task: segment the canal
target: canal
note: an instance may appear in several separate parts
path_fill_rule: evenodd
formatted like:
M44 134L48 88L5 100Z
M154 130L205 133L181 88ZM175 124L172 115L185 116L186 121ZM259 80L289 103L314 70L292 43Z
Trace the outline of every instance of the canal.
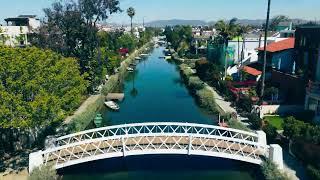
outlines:
M189 93L182 80L176 65L159 58L162 54L163 48L157 48L152 51L149 57L137 65L136 72L128 74L124 82L122 89L125 94L125 100L119 103L121 108L119 112L110 111L106 108L103 109L104 117L104 125L112 125L145 122L188 122L206 124L217 124L214 116L207 114L205 111L198 107L194 99ZM257 166L235 161L217 158L193 156L169 155L162 156L158 155L149 155L147 156L135 156L123 158L110 159L78 165L60 171L64 180L87 180L91 179L100 180L147 180L151 179L156 180L172 179L177 180L181 179L186 180L190 179L205 180L221 179L228 180L235 179L242 180L247 180L260 179L259 168Z

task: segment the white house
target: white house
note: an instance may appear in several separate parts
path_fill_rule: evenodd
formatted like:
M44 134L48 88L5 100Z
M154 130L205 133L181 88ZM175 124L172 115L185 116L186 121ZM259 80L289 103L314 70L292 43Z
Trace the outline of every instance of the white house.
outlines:
M0 32L0 43L10 46L23 46L28 44L28 34L35 32L35 30L39 28L40 26L40 20L35 17L37 16L33 15L19 15L21 16L10 18L5 18L6 24L5 26L0 26L1 31Z

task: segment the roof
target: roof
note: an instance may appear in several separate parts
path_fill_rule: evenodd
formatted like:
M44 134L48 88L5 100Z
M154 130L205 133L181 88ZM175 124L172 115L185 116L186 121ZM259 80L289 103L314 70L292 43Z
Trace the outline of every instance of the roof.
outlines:
M37 16L35 15L20 15L17 17L24 18L35 18Z
M8 21L21 21L22 20L27 21L31 18L35 18L37 16L35 15L20 15L17 17L10 17L3 20Z
M262 73L262 72L258 70L248 66L244 66L243 69L243 71L251 75L256 76L263 74Z
M15 17L13 18L9 18L3 19L6 21L27 21L30 19L27 17Z
M276 52L285 50L289 49L293 49L295 44L295 38L290 38L280 41L271 43L268 45L267 46L267 51L270 52ZM264 47L261 47L257 49L260 51L264 51Z

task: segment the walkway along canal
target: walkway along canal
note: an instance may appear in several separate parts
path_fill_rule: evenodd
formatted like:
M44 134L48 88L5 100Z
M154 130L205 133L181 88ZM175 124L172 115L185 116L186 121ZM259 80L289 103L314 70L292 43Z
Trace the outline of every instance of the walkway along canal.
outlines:
M125 80L123 91L125 94L125 100L119 103L120 107L120 111L116 112L104 108L104 125L112 125L147 122L185 122L207 124L217 124L216 120L198 107L194 99L189 93L182 80L176 65L159 58L162 54L163 48L156 48L147 59L139 63L135 72L128 74ZM81 180L98 179L108 179L125 180L130 179L134 180L147 179L176 179L181 179L186 180L195 178L200 180L213 179L223 179L227 180L236 179L260 179L259 166L236 161L207 157L191 156L167 155L163 156L159 155L149 155L147 156L134 156L122 158L116 158L78 165L64 169L58 173L64 174L63 180L68 180L77 179Z

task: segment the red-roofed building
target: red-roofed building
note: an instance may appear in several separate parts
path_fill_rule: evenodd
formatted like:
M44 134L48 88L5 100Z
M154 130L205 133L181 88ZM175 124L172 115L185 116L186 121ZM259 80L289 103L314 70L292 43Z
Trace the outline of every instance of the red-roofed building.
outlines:
M303 91L304 87L301 83L301 79L295 75L296 68L295 49L295 38L289 38L279 41L268 44L266 48L267 52L266 77L266 85L267 83L266 89L273 87L278 89L278 98L276 101L289 104L295 104L301 102L301 93L303 97ZM263 67L264 52L264 48L257 48L259 58L257 63L253 65L249 65L249 66L258 70L262 71ZM270 99L264 99L267 100L272 100Z
M271 43L268 45L267 46L267 51L272 53L277 52L283 51L284 50L293 49L295 44L295 38L290 38L276 42ZM262 48L258 48L259 51L264 51L264 47L260 47Z
M249 74L254 76L258 76L262 74L262 72L258 70L248 66L244 66L243 69L243 71Z
M262 74L262 71L260 71L254 68L248 66L244 66L242 69L243 72L247 74L248 77L246 79L248 80L259 81L260 78Z
M294 73L295 69L294 50L295 38L290 38L276 42L270 43L267 47L267 71L269 71L273 69L286 73ZM264 55L264 47L260 48L258 48L259 54L259 62L260 66L259 70L262 70L262 67Z

